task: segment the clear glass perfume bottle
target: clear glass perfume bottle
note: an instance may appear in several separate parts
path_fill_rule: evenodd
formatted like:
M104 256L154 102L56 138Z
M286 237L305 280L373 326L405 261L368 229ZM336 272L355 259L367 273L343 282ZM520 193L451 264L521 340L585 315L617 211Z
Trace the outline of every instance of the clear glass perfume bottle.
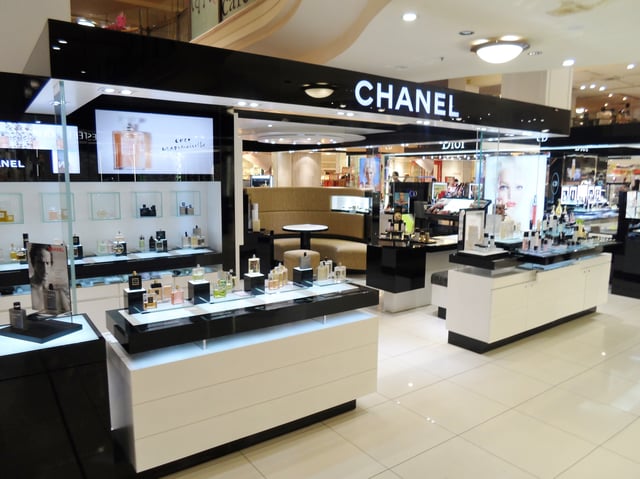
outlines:
M114 156L114 169L151 169L151 133L139 131L139 124L142 120L129 119L124 130L114 131L112 133Z

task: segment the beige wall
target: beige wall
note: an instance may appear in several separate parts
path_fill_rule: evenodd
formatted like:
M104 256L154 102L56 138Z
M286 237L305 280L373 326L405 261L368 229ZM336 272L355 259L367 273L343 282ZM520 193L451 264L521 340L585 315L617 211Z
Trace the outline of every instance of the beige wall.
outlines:
M0 72L22 73L28 59L32 52L37 41L41 34L48 19L55 19L69 22L71 17L69 0L38 0L32 1L0 0L0 46Z

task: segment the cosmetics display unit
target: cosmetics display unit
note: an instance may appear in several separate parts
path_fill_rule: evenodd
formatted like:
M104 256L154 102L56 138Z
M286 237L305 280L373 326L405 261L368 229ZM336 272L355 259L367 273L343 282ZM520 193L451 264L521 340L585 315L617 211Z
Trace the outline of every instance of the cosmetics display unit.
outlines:
M168 472L208 458L212 458L315 422L355 407L355 399L376 390L377 376L378 323L375 315L360 308L378 304L377 290L347 282L323 281L307 288L289 283L273 293L247 294L240 285L222 297L213 297L210 302L195 304L187 300L182 306L158 304L157 309L131 314L124 310L108 311L108 360L112 426L117 440L137 472L156 469Z
M603 253L601 245L593 243L561 248L544 252L522 254L518 259L498 253L492 256L458 253L451 256L451 261L466 266L449 270L447 290L448 298L465 298L459 301L451 301L447 306L447 327L449 331L449 343L480 353L496 348L595 310L597 306L606 303L611 265L611 253Z
M3 477L77 477L108 478L116 477L110 427L105 348L105 341L86 315L75 315L55 318L57 322L69 325L75 331L43 343L0 335L0 418L3 432L3 445L0 451ZM44 326L49 321L38 321Z

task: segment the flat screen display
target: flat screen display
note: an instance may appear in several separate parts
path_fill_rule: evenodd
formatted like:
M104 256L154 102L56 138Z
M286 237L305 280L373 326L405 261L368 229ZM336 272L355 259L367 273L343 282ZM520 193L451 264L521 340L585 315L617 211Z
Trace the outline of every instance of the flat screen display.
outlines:
M212 175L214 161L213 118L122 111L96 110L96 134L98 169L99 174L134 174Z
M36 123L0 122L0 149L27 150L46 150L51 151L51 170L54 174L65 173L65 168L63 143L63 127L59 125ZM77 126L66 126L69 173L76 174L80 173L78 130ZM20 169L20 164L17 159L14 165Z

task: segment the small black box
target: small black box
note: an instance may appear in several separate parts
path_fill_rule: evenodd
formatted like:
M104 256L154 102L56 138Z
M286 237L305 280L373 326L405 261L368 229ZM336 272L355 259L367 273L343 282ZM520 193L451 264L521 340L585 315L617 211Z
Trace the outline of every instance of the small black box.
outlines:
M255 295L260 294L264 294L265 290L265 276L261 273L246 273L244 276L244 292L250 292Z
M188 280L188 299L192 301L194 305L195 304L209 303L211 300L210 282L206 280Z
M293 283L299 286L305 287L309 287L313 285L313 268L307 268L293 267Z
M131 314L140 313L144 311L144 299L145 289L134 289L124 288L124 305L130 315Z

